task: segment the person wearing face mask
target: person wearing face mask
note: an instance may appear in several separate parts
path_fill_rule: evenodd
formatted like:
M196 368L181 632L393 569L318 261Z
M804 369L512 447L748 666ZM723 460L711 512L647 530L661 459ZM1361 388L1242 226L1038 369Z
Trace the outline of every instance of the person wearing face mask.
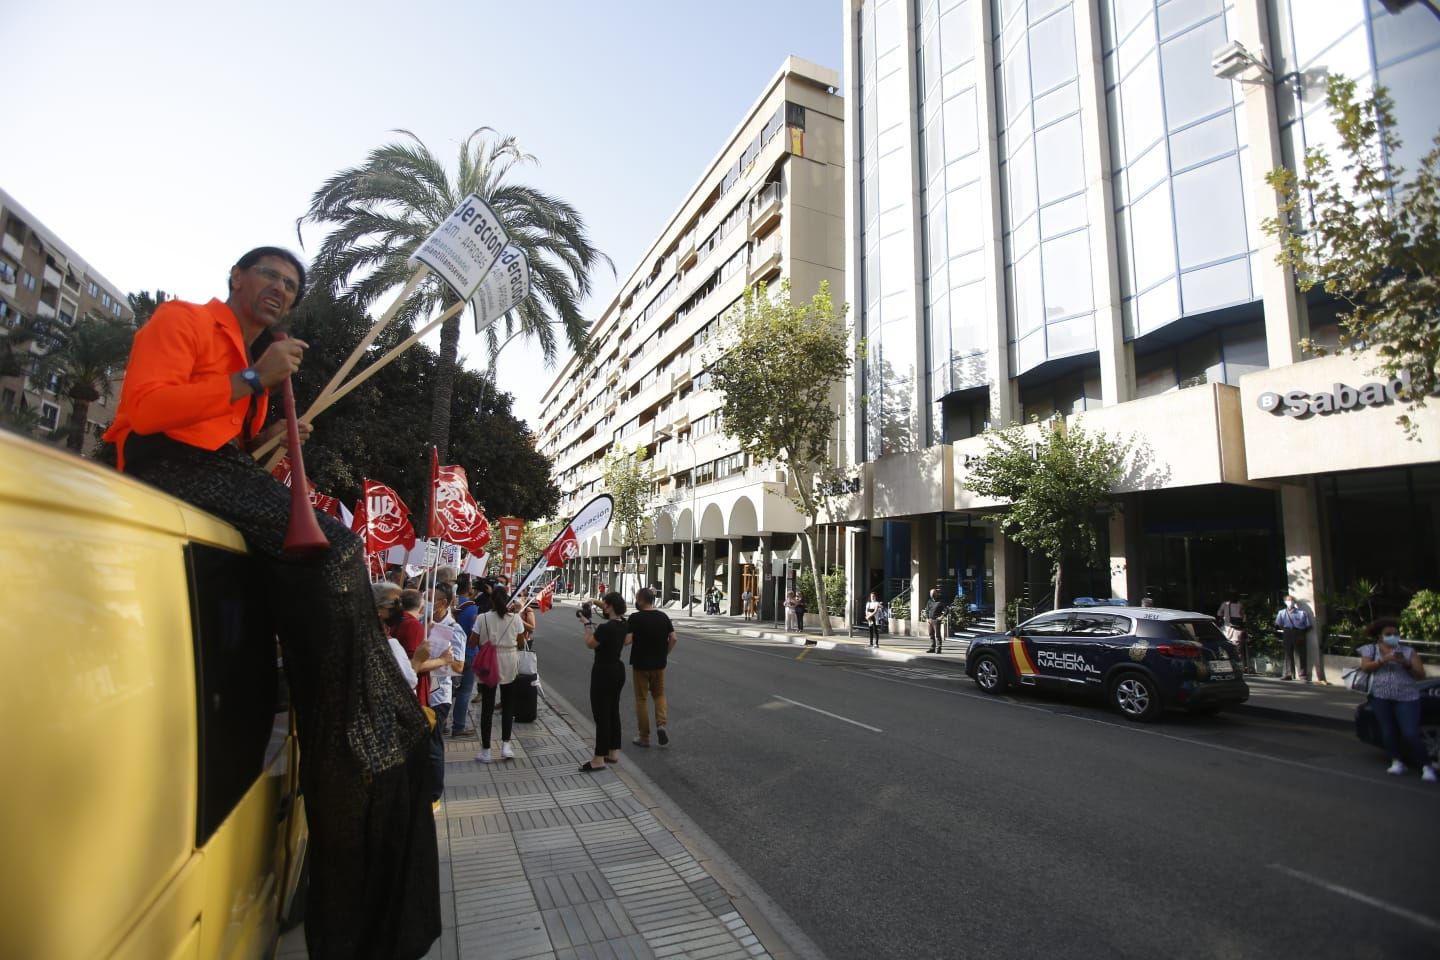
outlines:
M1293 595L1287 595L1284 599L1284 606L1277 614L1274 621L1275 626L1281 629L1283 642L1283 672L1282 680L1294 680L1293 664L1298 659L1305 682L1310 682L1310 673L1307 646L1307 635L1314 622L1307 610L1298 605Z
M1370 700L1372 710L1377 720L1385 748L1391 759L1387 773L1399 776L1408 772L1407 761L1421 768L1423 781L1437 782L1437 771L1429 762L1420 730L1421 708L1420 693L1417 682L1426 676L1418 651L1401 641L1396 619L1384 618L1371 624L1367 631L1373 642L1360 648L1361 660L1359 669L1371 674Z
M465 639L450 612L454 589L442 580L431 590L428 617L428 659L442 663L431 672L428 705L436 714L436 725L430 735L430 753L433 775L432 804L438 804L443 793L445 768L443 732L452 706L452 679L463 665Z
M401 616L400 605L401 588L392 582L381 581L372 583L372 591L378 616L383 627L387 627L397 618ZM398 641L386 629L386 640L399 669L409 688L412 692L418 683L418 677L414 670L410 657Z

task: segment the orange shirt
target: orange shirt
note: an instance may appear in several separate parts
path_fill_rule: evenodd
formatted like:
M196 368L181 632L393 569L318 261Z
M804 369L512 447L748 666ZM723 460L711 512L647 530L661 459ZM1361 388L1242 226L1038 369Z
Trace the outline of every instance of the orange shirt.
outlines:
M248 394L232 402L231 376L250 365L238 320L226 303L213 299L204 305L167 300L135 334L116 416L103 438L117 444L119 469L124 470L123 443L132 432L144 435L162 432L176 441L213 451L240 436L250 401ZM258 432L266 417L267 393L257 398L253 430Z

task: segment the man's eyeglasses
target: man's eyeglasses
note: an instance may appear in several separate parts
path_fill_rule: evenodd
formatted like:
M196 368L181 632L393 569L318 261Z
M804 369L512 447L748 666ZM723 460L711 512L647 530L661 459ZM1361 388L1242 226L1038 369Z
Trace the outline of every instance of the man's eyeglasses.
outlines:
M294 280L271 267L263 265L256 265L251 269L271 283L279 283L287 293L294 297L298 292L298 283Z

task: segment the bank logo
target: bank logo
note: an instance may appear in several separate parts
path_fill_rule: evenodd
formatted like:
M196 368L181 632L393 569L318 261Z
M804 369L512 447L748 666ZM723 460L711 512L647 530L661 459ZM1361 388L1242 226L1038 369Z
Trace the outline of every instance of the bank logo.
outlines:
M1302 390L1294 390L1283 393L1266 392L1258 395L1257 404L1261 410L1277 415L1302 419L1317 415L1321 416L1364 408L1382 406L1408 398L1411 378L1408 371L1402 371L1399 377L1385 382L1370 382L1356 388L1344 383L1335 383L1329 392L1310 393Z

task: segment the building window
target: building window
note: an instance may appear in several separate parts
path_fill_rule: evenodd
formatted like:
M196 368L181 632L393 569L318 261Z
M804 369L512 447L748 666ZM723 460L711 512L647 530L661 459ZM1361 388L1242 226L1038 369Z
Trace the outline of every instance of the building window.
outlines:
M14 389L10 388L5 388L0 394L0 408L8 411L14 409L16 401L16 393Z
M59 312L59 319L62 324L67 327L73 326L74 322L74 314L72 310L61 309Z
M37 288L37 282L35 276L27 271L22 273L21 283L26 290L33 291Z
M120 317L122 310L120 303L117 302L113 304L112 310L112 314L116 317Z
M41 409L40 421L47 429L54 430L58 424L59 406L48 402L42 402Z
M0 261L0 282L8 284L13 284L16 279L16 270L14 266L6 262Z
M102 294L101 301L103 307L108 308L111 306L111 298L108 292Z
M99 295L99 289L97 284L92 280L87 283L87 294L93 299Z

